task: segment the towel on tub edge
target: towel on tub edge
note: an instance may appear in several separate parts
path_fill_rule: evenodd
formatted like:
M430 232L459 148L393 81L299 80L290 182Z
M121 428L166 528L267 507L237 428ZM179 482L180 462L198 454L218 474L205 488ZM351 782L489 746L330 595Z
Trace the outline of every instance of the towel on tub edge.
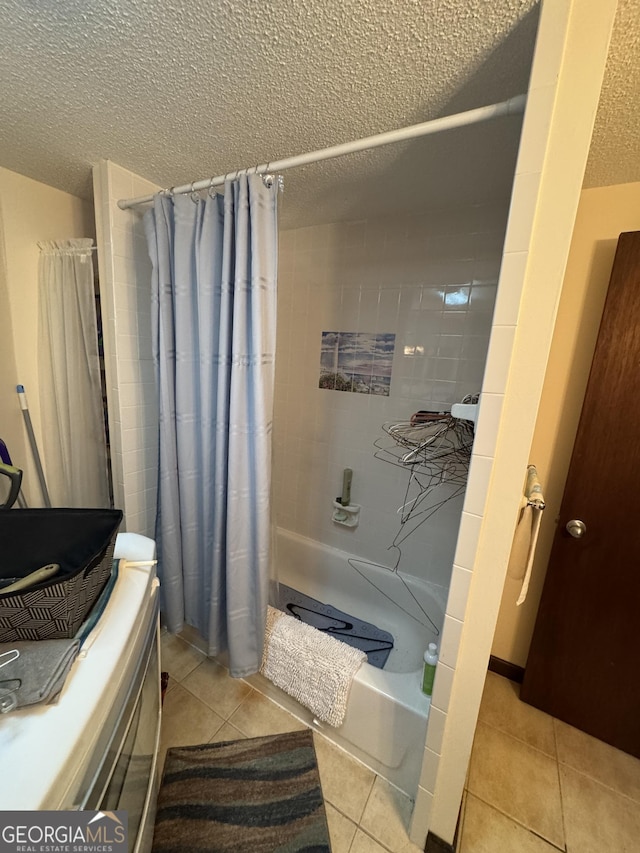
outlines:
M268 607L264 651L260 671L268 679L313 712L317 718L336 727L342 724L346 711L350 687L356 672L366 659L366 654L276 609Z

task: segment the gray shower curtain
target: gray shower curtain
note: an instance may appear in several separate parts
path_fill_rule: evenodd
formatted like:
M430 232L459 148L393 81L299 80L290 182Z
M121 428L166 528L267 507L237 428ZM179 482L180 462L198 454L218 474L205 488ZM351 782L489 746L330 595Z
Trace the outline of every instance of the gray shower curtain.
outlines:
M153 345L159 393L159 476L156 533L164 612L169 630L178 633L185 623L195 627L207 641L210 656L228 650L231 675L241 677L257 672L261 660L269 583L271 439L275 350L277 249L277 182L268 182L256 174L225 183L224 197L156 196L153 207L145 215L145 226L153 269Z

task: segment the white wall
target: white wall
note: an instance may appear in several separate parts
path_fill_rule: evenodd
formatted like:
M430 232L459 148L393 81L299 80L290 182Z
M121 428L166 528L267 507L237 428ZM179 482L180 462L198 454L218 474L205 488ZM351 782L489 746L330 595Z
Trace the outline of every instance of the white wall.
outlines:
M508 204L499 204L433 211L428 215L329 224L282 232L279 239L278 318L274 428L274 489L277 525L382 565L393 566L398 552L387 550L400 530L398 510L404 503L409 473L374 457L374 441L392 446L381 425L406 420L418 409L449 409L452 403L480 390L497 286ZM389 397L319 389L321 334L325 331L396 334L391 386ZM440 586L443 604L448 588L463 497L459 496L410 534L402 546L401 570ZM332 522L333 501L340 492L344 467L353 469L352 502L362 506L359 526L353 530Z
M124 526L127 531L154 537L157 481L157 401L152 359L151 326L151 264L148 256L140 209L122 211L117 206L118 199L154 193L160 188L109 161L101 161L94 169L94 190L101 291L112 466L115 505L125 513Z
M2 211L0 207L0 341L2 341L2 357L0 361L0 399L1 403L0 436L5 442L14 462L19 466L23 466L27 456L27 448L22 415L16 399L16 386L19 380L16 363L13 330L9 298L5 244L2 226ZM0 493L4 497L7 493L4 487Z
M16 465L24 469L24 493L30 505L42 505L42 500L16 392L16 384L23 384L27 393L30 413L40 453L43 449L39 399L38 356L38 273L39 254L37 242L82 237L94 237L95 229L91 205L82 199L0 167L0 202L4 224L4 237L6 253L6 291L1 295L3 314L2 356L3 362L0 395L1 412L0 435L6 442ZM42 461L46 476L46 457Z
M422 772L412 826L412 839L420 844L428 829L448 843L453 840L524 479L565 268L615 12L615 0L594 4L587 0L558 0L543 3L505 244L476 441L465 502L433 696Z

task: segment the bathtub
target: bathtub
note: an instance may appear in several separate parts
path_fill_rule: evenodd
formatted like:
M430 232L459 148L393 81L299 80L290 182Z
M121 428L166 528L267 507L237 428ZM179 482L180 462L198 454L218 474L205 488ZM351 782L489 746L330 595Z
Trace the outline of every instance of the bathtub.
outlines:
M365 662L356 675L350 694L347 712L342 726L335 728L315 720L308 711L261 676L248 679L252 684L410 796L415 797L420 774L430 701L421 691L423 653L429 642L436 641L443 622L443 603L438 600L437 589L404 575L412 592L435 624L435 628L420 623L426 620L399 577L385 569L359 564L361 570L376 586L363 578L347 561L354 556L279 528L276 540L276 558L279 581L322 602L330 604L391 633L394 638L394 647L383 671ZM398 602L399 606L393 605L376 587Z

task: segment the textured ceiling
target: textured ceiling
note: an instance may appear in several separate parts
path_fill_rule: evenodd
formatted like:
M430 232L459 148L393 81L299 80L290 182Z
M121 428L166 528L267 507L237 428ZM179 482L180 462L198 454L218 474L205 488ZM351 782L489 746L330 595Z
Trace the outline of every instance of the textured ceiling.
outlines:
M590 187L640 181L640 0L619 0L606 68L584 181L585 186Z
M91 165L105 157L163 186L175 185L502 100L526 90L537 21L536 0L317 0L163 0L0 0L0 165L78 195L91 194ZM287 172L281 219L287 227L498 197L508 192L516 156L520 119L506 119ZM606 152L607 118L603 123L601 154L589 165L594 176ZM618 95L612 108L617 116L625 99ZM620 0L628 7L638 0Z

